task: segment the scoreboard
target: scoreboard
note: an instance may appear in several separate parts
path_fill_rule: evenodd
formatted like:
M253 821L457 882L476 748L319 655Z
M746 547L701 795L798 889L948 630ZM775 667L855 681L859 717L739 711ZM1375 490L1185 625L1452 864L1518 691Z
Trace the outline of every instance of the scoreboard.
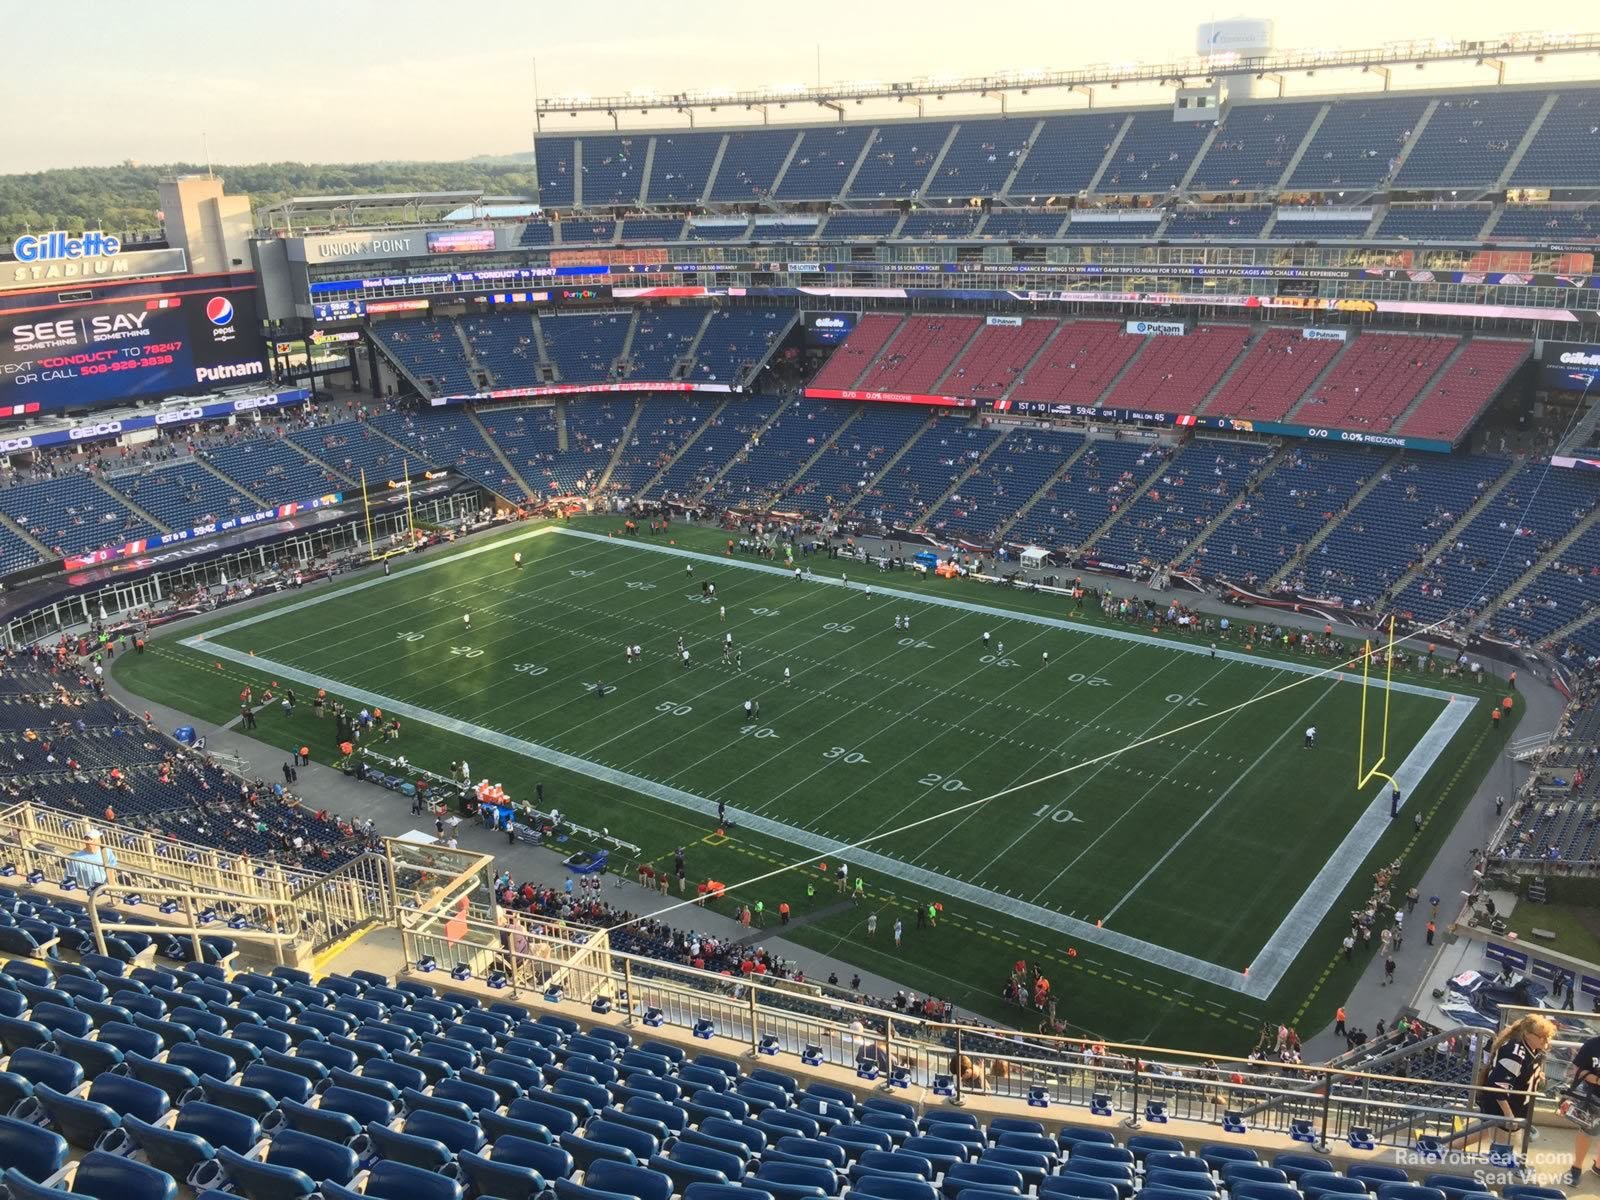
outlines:
M0 418L85 408L149 397L206 391L227 383L267 381L264 344L253 287L237 286L142 295L0 313Z

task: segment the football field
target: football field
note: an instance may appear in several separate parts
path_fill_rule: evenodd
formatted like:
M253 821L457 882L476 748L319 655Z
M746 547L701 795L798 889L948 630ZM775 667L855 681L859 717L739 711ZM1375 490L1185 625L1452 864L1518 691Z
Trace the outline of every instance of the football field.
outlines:
M523 800L546 780L548 802L585 826L607 827L659 862L709 831L719 801L728 808L732 839L763 846L761 857L730 855L715 837L691 850L691 876L735 883L762 875L743 895L807 912L798 875L773 873L780 864L843 860L873 888L922 904L934 899L985 927L1027 928L1032 939L1083 947L1258 1001L1269 996L1391 825L1387 783L1355 789L1362 690L1358 677L1328 671L1328 659L1268 657L1239 638L1217 644L1074 615L1072 601L961 582L921 580L815 556L810 579L760 559L717 555L715 534L676 545L548 526L513 534L229 620L156 648L195 667L246 671L401 716L406 726L398 751L439 770L458 756ZM1483 700L1410 676L1392 692L1387 765L1407 800ZM1373 691L1367 736L1379 739L1381 694ZM939 963L946 977L961 978L961 963ZM839 901L830 883L811 904ZM1303 746L1307 726L1318 729L1316 749Z

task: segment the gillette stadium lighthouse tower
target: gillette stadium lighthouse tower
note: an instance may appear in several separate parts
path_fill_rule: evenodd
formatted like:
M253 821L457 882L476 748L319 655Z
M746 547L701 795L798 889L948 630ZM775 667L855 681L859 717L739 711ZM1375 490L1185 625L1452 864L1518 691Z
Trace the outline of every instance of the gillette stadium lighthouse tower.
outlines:
M1175 118L1179 120L1219 120L1231 97L1254 97L1265 84L1259 72L1249 66L1250 61L1272 53L1275 49L1275 23L1271 18L1239 18L1205 23L1197 27L1196 53L1216 69L1202 84L1182 86L1175 100ZM1237 71L1228 69L1238 63Z

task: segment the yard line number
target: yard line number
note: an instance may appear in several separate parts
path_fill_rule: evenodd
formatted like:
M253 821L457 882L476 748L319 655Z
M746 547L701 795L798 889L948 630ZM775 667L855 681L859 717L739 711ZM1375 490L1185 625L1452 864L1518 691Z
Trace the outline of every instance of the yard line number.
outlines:
M870 760L860 752L850 751L843 747L835 746L821 754L824 759L851 765L869 764Z
M1053 805L1047 803L1039 808L1034 814L1036 818L1042 819L1047 817L1051 820L1058 823L1084 823L1082 819L1076 816L1072 810L1061 805Z

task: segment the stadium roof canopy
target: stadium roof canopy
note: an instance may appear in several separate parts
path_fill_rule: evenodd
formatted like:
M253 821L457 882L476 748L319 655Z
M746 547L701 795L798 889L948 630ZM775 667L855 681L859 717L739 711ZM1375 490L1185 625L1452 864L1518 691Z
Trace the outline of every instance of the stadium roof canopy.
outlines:
M365 214L401 210L418 219L424 212L480 204L484 197L484 190L477 190L375 193L288 198L265 210L262 218L268 227L292 229L295 224L314 220L319 224L357 224Z
M677 112L694 124L696 110L743 109L758 111L766 124L770 110L813 105L833 112L839 121L846 120L846 103L914 100L920 117L922 101L950 96L972 96L997 102L1003 114L1009 97L1043 90L1085 93L1092 107L1096 87L1135 84L1194 86L1220 76L1254 75L1277 84L1280 99L1285 93L1285 78L1291 74L1315 75L1318 70L1353 70L1380 76L1384 92L1389 90L1391 72L1403 66L1436 63L1473 63L1493 73L1495 83L1504 83L1507 60L1600 51L1600 33L1505 33L1478 39L1432 38L1354 49L1275 50L1249 57L1232 51L1169 61L1099 64L1065 70L1019 70L969 77L917 77L906 81L784 85L748 90L689 90L678 92L635 92L605 96L580 95L536 99L535 123L542 132L545 118L557 115L603 114L619 129L622 115Z

